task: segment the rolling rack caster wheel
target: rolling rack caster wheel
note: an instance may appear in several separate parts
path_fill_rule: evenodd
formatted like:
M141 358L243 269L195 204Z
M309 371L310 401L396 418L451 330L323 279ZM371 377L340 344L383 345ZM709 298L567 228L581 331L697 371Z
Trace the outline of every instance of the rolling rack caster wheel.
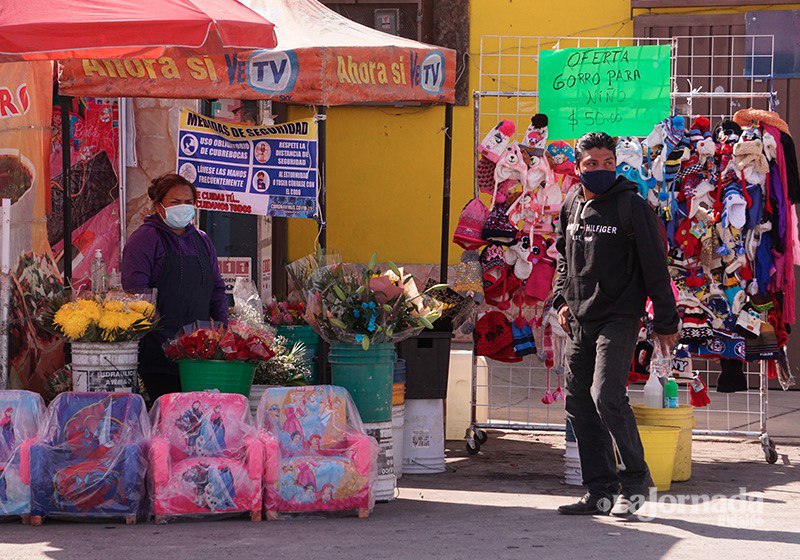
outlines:
M478 446L485 444L488 440L488 434L483 430L477 427L474 431L474 437L475 441L480 445Z
M766 461L770 464L775 464L778 459L778 454L776 450L775 444L769 438L765 438L762 444L764 451Z
M479 453L481 445L475 438L468 438L466 441L466 447L467 453L471 455L475 455Z

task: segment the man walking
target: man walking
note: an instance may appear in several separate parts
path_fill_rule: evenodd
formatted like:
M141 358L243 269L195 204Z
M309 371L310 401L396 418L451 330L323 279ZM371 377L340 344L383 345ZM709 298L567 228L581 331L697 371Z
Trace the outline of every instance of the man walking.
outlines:
M558 312L559 323L569 335L566 409L578 442L584 484L589 488L587 494L576 503L560 507L559 513L574 515L611 514L621 516L631 515L641 504L630 499L646 493L649 475L634 416L627 397L626 385L647 297L653 302L655 341L668 356L677 339L679 319L667 269L666 240L663 225L646 201L638 196L636 184L616 175L615 140L603 132L585 134L577 143L575 152L581 183L569 193L561 210L557 246L559 253L558 276L554 292L554 307ZM615 446L620 458L619 471L615 457Z

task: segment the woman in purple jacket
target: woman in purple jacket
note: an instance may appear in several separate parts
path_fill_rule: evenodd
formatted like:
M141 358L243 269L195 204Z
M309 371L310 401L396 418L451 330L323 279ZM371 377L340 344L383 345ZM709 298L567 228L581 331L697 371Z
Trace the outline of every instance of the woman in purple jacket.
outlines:
M148 190L148 196L153 202L153 212L131 236L125 247L121 263L122 285L126 291L144 293L157 288L156 307L160 316L160 328L144 337L140 344L139 357L139 372L152 402L163 394L181 391L178 365L165 357L162 346L185 325L198 321L212 320L227 323L228 309L224 283L219 272L216 252L208 236L190 223L194 217L197 189L192 183L179 175L170 173L154 179Z

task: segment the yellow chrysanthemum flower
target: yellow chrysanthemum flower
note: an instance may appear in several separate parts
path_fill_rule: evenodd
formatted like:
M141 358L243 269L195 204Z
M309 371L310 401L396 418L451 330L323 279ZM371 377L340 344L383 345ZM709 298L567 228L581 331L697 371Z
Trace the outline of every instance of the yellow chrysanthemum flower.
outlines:
M100 305L95 300L80 299L73 303L78 310L88 317L92 321L96 322L99 321L102 309Z
M114 300L110 300L105 302L103 306L103 310L107 312L120 312L124 311L125 307L124 303L120 301Z
M76 340L84 336L88 328L91 323L91 319L72 304L67 304L57 311L54 317L54 323L60 327L64 335L71 340Z
M134 311L141 314L143 317L150 318L154 316L155 312L155 307L150 303L146 301L142 300L136 300L129 303L129 308Z

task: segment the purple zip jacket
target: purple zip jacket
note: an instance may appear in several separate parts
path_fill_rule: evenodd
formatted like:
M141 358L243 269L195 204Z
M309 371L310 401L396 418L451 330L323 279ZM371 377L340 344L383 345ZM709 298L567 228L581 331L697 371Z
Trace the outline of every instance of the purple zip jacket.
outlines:
M214 287L210 303L210 319L228 324L228 306L224 283L219 270L216 250L207 234L190 223L183 235L178 235L164 223L159 215L154 214L147 217L142 225L130 237L124 249L121 265L121 278L123 290L142 293L154 288L161 273L166 252L156 228L167 233L172 243L173 250L181 255L194 257L198 255L197 248L189 236L197 234L205 245L207 251L211 258L211 268L214 280Z

